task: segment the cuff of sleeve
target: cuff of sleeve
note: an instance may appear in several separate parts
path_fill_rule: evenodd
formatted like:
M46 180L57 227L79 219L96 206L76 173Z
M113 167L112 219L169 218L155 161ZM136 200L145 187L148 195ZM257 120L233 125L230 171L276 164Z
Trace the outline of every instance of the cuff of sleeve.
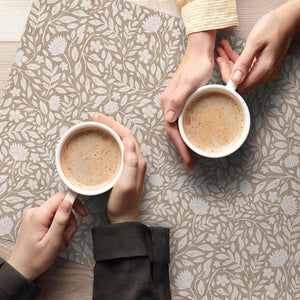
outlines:
M149 257L150 261L154 263L169 263L169 228L153 227L151 228L137 222L126 222L124 223L119 223L101 226L92 229L93 242L94 246L94 256L96 261L100 261L120 258L124 258L141 256L145 256Z
M182 7L181 12L183 21L185 25L187 35L194 32L219 29L235 26L238 26L238 18L235 0L220 0L216 1L212 5L210 1L195 0L188 3Z
M16 299L20 297L25 300L28 299L33 299L37 296L41 289L33 282L27 279L7 262L3 262L0 268L0 295L5 295L4 299Z

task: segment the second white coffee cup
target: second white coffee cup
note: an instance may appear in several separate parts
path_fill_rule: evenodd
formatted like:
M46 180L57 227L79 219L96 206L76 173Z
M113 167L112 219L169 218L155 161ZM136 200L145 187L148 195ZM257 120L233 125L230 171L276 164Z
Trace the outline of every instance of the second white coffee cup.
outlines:
M241 146L245 141L248 135L250 127L250 114L247 105L242 97L235 91L237 87L230 79L226 86L216 84L208 85L199 88L193 93L189 96L181 113L178 120L178 125L181 136L184 141L188 147L196 153L202 156L210 158L219 158L227 156L231 154L241 147ZM243 112L244 120L244 124L242 132L239 138L231 145L225 149L221 151L217 152L207 152L202 150L198 148L188 139L184 130L183 121L184 114L189 104L194 100L205 94L211 93L218 93L229 96L235 100L240 106Z
M119 178L121 174L123 167L123 158L124 146L119 136L114 130L107 126L101 123L95 122L83 122L71 127L68 131L64 133L57 145L56 152L56 167L61 179L68 188L68 192L64 200L70 200L73 204L78 194L90 196L101 194L111 189ZM100 188L97 188L93 190L89 190L83 189L73 184L66 176L63 171L61 163L61 155L63 147L67 140L72 137L75 133L79 132L85 129L101 129L114 138L118 145L120 149L121 155L121 160L119 169L116 176L106 185Z

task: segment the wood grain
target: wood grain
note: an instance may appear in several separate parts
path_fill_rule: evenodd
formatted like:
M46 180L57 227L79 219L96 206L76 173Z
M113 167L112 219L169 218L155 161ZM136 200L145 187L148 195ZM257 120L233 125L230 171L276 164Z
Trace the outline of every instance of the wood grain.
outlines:
M8 1L4 0L0 0L0 41L19 41L23 32L32 2L32 0L12 0Z
M1 42L0 40L0 99L1 99L3 92L5 86L10 72L11 66L14 60L15 55L19 44L19 42Z

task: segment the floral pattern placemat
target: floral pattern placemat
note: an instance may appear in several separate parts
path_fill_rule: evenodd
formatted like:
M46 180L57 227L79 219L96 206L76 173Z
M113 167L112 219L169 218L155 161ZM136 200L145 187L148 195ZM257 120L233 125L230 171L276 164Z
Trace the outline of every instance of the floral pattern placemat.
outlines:
M214 160L197 157L195 171L187 172L180 158L166 137L159 98L181 60L185 48L186 40L181 20L124 1L58 0L35 0L32 7L4 96L0 103L0 201L0 236L10 240L16 239L24 211L28 208L39 205L60 189L64 188L55 169L54 152L59 137L73 124L91 119L93 112L102 112L129 127L137 139L148 162L148 167L141 207L141 221L148 225L171 227L171 253L170 272L172 292L194 299L300 299L300 224L299 207L300 173L299 161L300 147L300 58L287 56L279 79L245 95L251 114L252 122L250 135L242 148L230 157ZM83 264L93 265L92 246L90 228L103 222L106 195L82 199L90 214L86 219L78 219L79 229L64 257ZM226 35L236 50L241 51L244 42ZM216 69L210 82L222 83Z

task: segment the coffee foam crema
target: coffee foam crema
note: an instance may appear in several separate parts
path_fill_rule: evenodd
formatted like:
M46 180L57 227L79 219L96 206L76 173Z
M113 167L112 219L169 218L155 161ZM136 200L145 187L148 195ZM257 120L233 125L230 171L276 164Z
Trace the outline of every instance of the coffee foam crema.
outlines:
M184 112L183 119L183 128L187 138L193 146L206 153L218 153L226 150L232 147L242 135L244 127L245 119L242 107L234 98L224 93L209 91L200 95L191 101L187 106Z
M112 182L117 175L121 166L121 151L117 141L116 141L114 137L104 130L99 128L85 128L79 130L66 140L62 148L61 155L61 164L62 170L66 178L76 187L85 190L95 190L103 188Z

